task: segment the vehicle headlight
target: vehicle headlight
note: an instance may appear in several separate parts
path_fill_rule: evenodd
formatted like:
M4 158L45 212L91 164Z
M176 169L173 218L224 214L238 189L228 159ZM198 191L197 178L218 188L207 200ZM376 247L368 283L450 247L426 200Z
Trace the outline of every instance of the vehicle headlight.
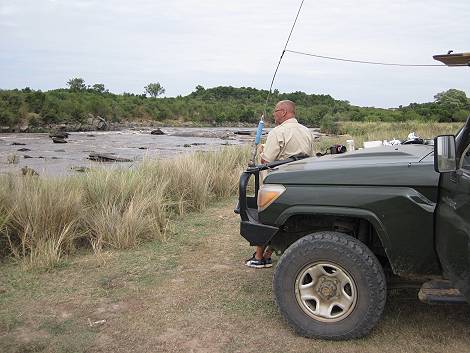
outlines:
M284 193L286 189L283 185L277 184L263 184L259 190L257 199L258 209L259 212L265 209L280 196Z

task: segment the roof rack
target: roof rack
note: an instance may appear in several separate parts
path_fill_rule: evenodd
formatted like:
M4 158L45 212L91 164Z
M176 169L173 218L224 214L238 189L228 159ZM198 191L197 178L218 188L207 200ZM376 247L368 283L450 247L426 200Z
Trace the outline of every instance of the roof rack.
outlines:
M470 52L462 53L450 53L453 51L449 51L449 53L447 54L435 55L433 57L434 59L443 63L448 66L470 66Z

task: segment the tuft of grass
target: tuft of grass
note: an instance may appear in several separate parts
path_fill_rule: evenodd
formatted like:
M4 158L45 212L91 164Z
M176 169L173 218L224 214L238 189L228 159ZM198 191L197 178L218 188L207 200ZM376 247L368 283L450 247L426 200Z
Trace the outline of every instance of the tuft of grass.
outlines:
M166 181L167 192L170 196L168 200L168 206L175 212L180 215L190 211L198 211L206 208L210 202L235 194L238 186L239 175L246 166L249 159L249 148L228 147L218 152L198 152L175 159L154 162L150 161L145 162L141 168L142 174Z
M32 267L49 267L59 262L65 254L73 251L75 247L75 241L79 234L77 232L79 226L81 214L80 210L81 196L76 184L71 179L55 180L43 180L33 177L14 178L13 176L4 176L0 186L0 209L2 214L7 215L1 232L8 241L10 252L14 257L23 259L26 265Z
M19 159L18 155L14 154L11 154L7 156L7 163L10 164L17 164L19 163Z
M84 216L83 223L84 231L95 253L100 253L104 246L121 249L133 247L143 240L154 239L163 240L165 236L165 231L168 220L167 207L165 201L165 194L167 190L167 183L159 178L155 179L139 170L134 172L129 170L109 170L102 169L89 172L82 180L81 185L83 193L83 210Z
M245 169L250 156L250 150L246 148L239 151L235 148L227 148L223 154L219 156L212 153L203 152L195 154L196 159L204 163L206 167L206 172L211 174L209 179L213 182L210 185L210 190L218 199L225 198L236 193L238 188L238 184L241 172Z

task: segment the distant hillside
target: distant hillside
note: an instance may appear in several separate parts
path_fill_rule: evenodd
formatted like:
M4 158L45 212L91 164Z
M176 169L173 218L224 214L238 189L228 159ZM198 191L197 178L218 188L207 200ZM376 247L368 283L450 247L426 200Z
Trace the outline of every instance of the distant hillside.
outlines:
M141 120L165 122L169 123L177 121L184 122L190 121L198 125L218 125L242 123L256 123L264 107L268 91L247 87L216 87L207 89L198 85L195 91L186 96L180 96L173 98L157 98L127 93L114 94L107 91L101 83L92 86L69 89L57 89L44 92L27 88L19 90L0 90L0 123L3 132L9 129L16 129L20 126L28 126L30 130L57 124L84 124L94 117L101 117L111 122L121 122ZM276 90L270 98L268 115L275 101L288 98L297 104L297 115L302 122L311 126L327 125L339 121L402 121L413 120L446 122L463 121L470 113L470 101L462 91L453 89L436 94L434 102L419 104L415 103L393 109L351 106L348 101L337 100L328 95L307 94L303 92L281 93Z

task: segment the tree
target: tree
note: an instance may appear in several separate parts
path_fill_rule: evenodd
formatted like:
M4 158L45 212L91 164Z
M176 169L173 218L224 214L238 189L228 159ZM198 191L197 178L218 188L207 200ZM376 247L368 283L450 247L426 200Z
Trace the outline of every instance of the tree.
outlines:
M92 84L94 85L90 88L94 91L101 94L105 93L109 93L108 92L107 88L106 90L104 84L100 83L95 83L97 84Z
M165 93L165 89L157 82L158 83L150 83L146 86L144 88L146 93L150 95L151 97L156 98L160 95L164 94Z
M69 90L72 91L77 92L82 91L86 89L85 81L81 78L71 78L67 83L68 87L69 85Z
M455 89L450 89L446 91L438 93L434 96L436 103L455 110L460 108L464 108L468 103L468 101L465 92Z

